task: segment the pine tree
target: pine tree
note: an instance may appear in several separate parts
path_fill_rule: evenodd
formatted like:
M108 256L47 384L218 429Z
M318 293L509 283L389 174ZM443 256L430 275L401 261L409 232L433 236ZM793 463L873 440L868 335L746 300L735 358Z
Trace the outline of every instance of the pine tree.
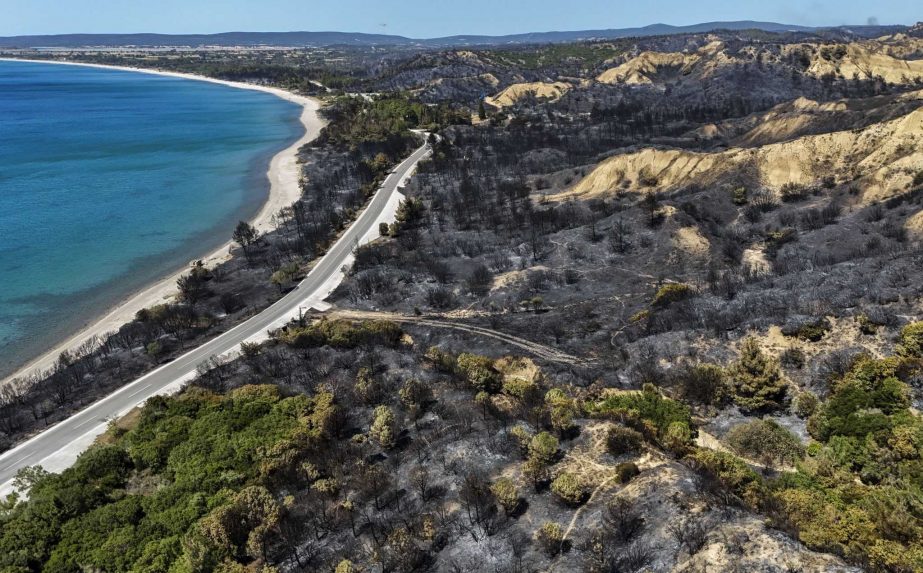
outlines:
M728 370L733 384L736 403L746 412L768 412L784 408L787 395L787 385L782 376L778 361L764 354L754 338L746 338L741 345L739 361Z

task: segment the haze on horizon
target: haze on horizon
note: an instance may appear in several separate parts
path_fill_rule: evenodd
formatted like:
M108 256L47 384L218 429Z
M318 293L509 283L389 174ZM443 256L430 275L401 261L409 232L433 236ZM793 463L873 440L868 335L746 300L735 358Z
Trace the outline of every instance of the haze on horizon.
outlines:
M912 24L923 17L915 0L882 0L872 5L858 0L822 1L778 0L774 2L703 0L691 3L680 0L657 0L646 4L600 0L579 0L567 3L565 11L560 2L551 0L510 0L503 2L472 0L462 3L443 0L402 0L399 8L385 2L366 0L340 0L335 3L299 0L161 0L155 3L129 3L122 0L34 0L27 2L0 0L0 36L82 33L120 33L151 32L171 34L212 33L235 31L337 31L390 34L419 38L470 34L499 35L530 32L637 27L658 23L685 25L713 21L753 20L812 26L832 26L844 24Z

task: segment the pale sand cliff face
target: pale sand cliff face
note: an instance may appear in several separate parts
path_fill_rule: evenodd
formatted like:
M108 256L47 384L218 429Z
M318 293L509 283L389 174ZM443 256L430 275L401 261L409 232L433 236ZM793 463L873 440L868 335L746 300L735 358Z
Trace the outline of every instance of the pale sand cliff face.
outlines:
M523 83L513 84L494 96L489 97L485 99L486 103L498 108L502 108L514 105L518 101L522 98L530 95L539 98L543 98L555 101L559 99L566 93L572 89L573 85L563 82L556 82L552 83L542 82L534 82L530 83Z
M883 50L880 44L850 44L846 49L846 53L841 59L827 59L818 54L814 59L807 71L808 74L818 77L831 74L850 79L856 78L869 79L880 77L889 83L904 84L923 78L923 60L908 60L896 58ZM891 53L895 53L892 46Z
M654 52L646 51L618 66L605 71L596 77L597 82L609 84L644 85L655 83L681 75L689 74L700 64L704 65L703 71L708 71L715 66L723 64L728 59L723 53L725 46L723 42L713 41L693 53L667 52Z
M809 135L854 129L900 118L923 104L923 91L919 90L900 94L822 103L803 97L776 106L764 113L704 126L693 131L688 134L704 140L722 138L732 147L756 147L790 140Z
M902 192L908 187L915 173L923 169L923 108L919 108L904 117L863 129L813 135L751 149L735 149L713 153L699 153L680 150L645 149L612 157L599 165L586 177L569 190L548 198L559 200L574 196L589 197L604 195L620 189L637 192L651 189L666 191L693 184L713 185L735 177L743 177L771 190L778 190L790 183L806 186L818 185L824 177L835 177L838 182L852 182L862 191L864 201L871 202Z
M912 239L916 240L923 240L923 211L920 211L907 219L904 227Z
M622 83L632 85L652 84L656 76L667 72L682 73L700 60L700 56L692 54L649 52L643 52L638 56L621 65L605 71L596 78L598 82L610 84Z
M797 44L787 45L782 48L782 55L787 58L804 53L810 54L805 74L818 78L830 75L850 80L856 78L864 80L880 78L889 83L898 84L908 84L923 79L923 60L918 59L923 52L923 40L906 37L895 37L876 41L850 44L846 46L810 44ZM729 54L724 43L715 40L694 52L643 52L625 62L598 75L596 79L599 83L634 85L645 85L669 81L683 75L695 73L702 77L710 77L719 67L731 64L745 65L751 62L756 53L753 49L735 55Z

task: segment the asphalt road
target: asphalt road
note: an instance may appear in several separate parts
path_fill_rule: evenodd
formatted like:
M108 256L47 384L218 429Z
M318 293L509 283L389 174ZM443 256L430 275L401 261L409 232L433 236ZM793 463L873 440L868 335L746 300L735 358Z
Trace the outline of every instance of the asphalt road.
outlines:
M130 383L81 411L53 426L0 456L0 495L9 492L16 472L23 467L41 465L50 471L59 471L69 466L76 458L104 430L108 420L124 414L150 397L173 390L180 384L194 376L198 365L213 357L237 350L242 342L261 334L289 316L298 315L300 309L320 301L331 281L344 265L360 240L376 227L379 218L396 192L399 184L429 152L429 146L424 144L398 166L388 177L360 215L321 259L298 286L260 314Z

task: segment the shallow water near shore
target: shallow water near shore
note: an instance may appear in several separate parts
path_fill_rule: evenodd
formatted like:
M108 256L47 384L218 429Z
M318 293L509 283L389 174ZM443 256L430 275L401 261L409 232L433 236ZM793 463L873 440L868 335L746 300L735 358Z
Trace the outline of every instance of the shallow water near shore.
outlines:
M268 195L266 173L271 157L297 140L303 130L298 118L302 107L264 93L191 80L105 69L0 61L0 377L8 375L135 291L226 243L237 220L253 217Z

